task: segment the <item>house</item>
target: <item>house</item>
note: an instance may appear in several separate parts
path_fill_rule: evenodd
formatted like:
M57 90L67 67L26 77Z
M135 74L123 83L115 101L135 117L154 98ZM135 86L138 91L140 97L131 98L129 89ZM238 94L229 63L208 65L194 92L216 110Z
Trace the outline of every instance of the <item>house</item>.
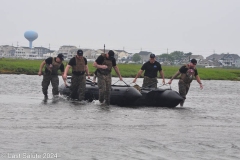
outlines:
M225 54L219 61L221 62L223 66L233 66L234 68L236 60L240 58L237 54Z
M50 57L57 57L58 53L58 51L52 51L54 52L50 51L49 53L43 54L43 59L46 59Z
M240 58L239 58L235 60L235 67L240 68Z
M15 53L15 57L22 58L28 58L30 53L31 53L31 51L32 49L28 47L17 47Z
M129 55L127 54L129 53L123 50L112 50L116 53L116 57L115 55L116 59L122 59L123 57L127 58Z
M222 58L223 58L225 54L221 53L223 54L215 54L215 53L205 58L208 60L217 61L218 61Z
M139 54L141 58L143 63L148 61L150 56L151 53L152 55L152 52L144 51L140 51Z
M63 54L65 59L68 60L74 56L72 55L76 55L75 51L79 50L78 49L76 46L64 45L60 47L58 51L58 54L61 54L59 53Z
M16 54L15 53L16 48L13 46L6 45L2 45L1 47L0 45L0 57L12 57Z
M43 57L43 54L49 53L50 51L50 49L42 47L34 47L34 50L38 57Z

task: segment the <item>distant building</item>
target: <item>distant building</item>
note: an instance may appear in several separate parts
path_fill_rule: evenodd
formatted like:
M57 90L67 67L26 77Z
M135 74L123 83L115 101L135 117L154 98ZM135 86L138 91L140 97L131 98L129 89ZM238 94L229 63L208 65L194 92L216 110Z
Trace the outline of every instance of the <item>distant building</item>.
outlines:
M49 53L51 51L47 48L41 47L34 47L34 50L37 56L39 57L43 57L43 54ZM52 50L52 52L53 52L53 51Z
M221 62L223 66L233 66L234 68L236 60L240 58L237 54L226 54L220 59L220 63Z
M235 67L240 68L240 58L239 58L235 60Z
M116 54L115 58L118 59L122 59L124 56L127 60L129 55L127 54L129 53L123 50L114 50L114 51Z
M60 47L58 51L58 54L61 54L59 53L63 54L66 60L72 58L74 53L78 48L76 46L72 46L68 45L70 46L64 45Z
M205 58L207 59L207 60L218 61L223 58L225 54L223 53L221 54L213 54Z
M18 47L16 48L15 57L20 58L28 58L30 53L31 53L31 48L27 47Z
M3 46L0 46L0 57L13 57L15 54L15 50L16 50L14 46L5 45L1 45Z
M41 58L46 59L50 57L57 57L58 53L58 51L50 51L49 53L43 54L43 57Z
M140 58L141 56L142 62L147 62L149 60L150 56L151 53L152 55L152 52L144 51L140 51L139 54Z
M209 61L213 63L217 66L218 63L218 66L229 66L234 67L236 66L237 68L238 64L238 59L240 58L239 55L235 54L228 54L230 53L226 54L222 53L223 54L213 54L205 58Z

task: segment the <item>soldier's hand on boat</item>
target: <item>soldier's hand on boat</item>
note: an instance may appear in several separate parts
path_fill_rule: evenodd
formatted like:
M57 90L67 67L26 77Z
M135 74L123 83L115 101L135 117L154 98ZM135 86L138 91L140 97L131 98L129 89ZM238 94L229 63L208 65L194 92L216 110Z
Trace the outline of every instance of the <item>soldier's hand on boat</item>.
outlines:
M203 86L201 82L200 87L200 89L203 89Z
M172 82L171 78L168 83L169 84L173 83Z
M90 76L88 74L88 79L90 79Z
M162 83L165 84L165 79L164 80L163 78Z
M42 72L39 71L38 74L40 77L42 74Z
M119 77L120 81L123 81L122 77Z
M67 75L64 74L63 76L63 80L67 80Z
M64 81L65 86L68 87L68 85L66 81Z
M134 79L132 83L136 83L136 79Z

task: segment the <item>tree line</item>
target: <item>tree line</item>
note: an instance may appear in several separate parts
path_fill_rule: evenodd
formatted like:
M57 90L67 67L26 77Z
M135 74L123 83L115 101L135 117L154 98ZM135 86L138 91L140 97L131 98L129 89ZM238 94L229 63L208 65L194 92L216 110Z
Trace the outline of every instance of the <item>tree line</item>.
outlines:
M188 57L189 57L193 54L191 52L187 53L185 53L181 51L176 51L172 52L170 54L166 53L164 53L160 55L156 55L157 60L159 60L161 62L166 62L166 61L171 63L172 64L176 61L180 61L185 58ZM132 61L137 62L141 61L141 58L139 54L137 53L133 55L132 60Z

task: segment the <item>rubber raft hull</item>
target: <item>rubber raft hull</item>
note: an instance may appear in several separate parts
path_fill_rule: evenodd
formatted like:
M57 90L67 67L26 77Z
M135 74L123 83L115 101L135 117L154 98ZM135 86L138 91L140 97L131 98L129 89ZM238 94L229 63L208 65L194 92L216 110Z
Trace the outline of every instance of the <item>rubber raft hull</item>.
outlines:
M170 89L159 89L161 88L155 89L143 89L140 91L135 88L131 86L126 86L112 85L111 88L110 103L111 105L126 106L147 106L166 107L175 108L183 99L179 94L179 93ZM93 85L91 84L93 83L88 80L86 82L85 100L89 101L98 100L99 96L99 90L97 85ZM59 85L59 91L61 95L64 95L69 96L70 92L70 88L65 86L63 83L60 87ZM76 100L78 96L79 95L75 95Z

